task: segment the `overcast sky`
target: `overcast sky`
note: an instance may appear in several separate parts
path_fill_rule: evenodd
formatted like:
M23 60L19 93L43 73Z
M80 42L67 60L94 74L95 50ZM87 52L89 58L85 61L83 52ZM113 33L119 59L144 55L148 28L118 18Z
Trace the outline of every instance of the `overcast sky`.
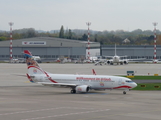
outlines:
M13 29L31 28L35 28L37 30L43 30L48 31L53 30L60 29L61 25L63 25L65 29L87 29L86 22L91 22L90 29L100 31L109 30L107 31L116 30L120 30L131 31L136 29L149 30L153 30L153 22L158 22L157 29L161 30L161 0L0 0L0 30L4 30L9 31L9 22L14 22Z

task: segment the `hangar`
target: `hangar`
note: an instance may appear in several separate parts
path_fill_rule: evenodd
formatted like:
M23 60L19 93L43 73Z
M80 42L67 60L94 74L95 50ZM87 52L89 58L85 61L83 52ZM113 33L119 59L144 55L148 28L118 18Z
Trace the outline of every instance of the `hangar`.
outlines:
M16 58L22 58L23 56L23 50L29 50L31 51L33 55L37 55L45 59L54 59L52 60L62 57L77 58L85 58L87 54L87 41L72 40L66 39L57 38L49 37L33 37L35 38L30 38L13 40L13 57ZM154 46L152 45L121 45L117 46L117 55L121 56L125 56L126 55L130 59L142 58L153 59L154 53ZM91 56L96 56L96 55L105 56L113 56L115 52L115 45L102 45L101 46L99 42L90 42L90 50ZM10 56L9 45L10 47L10 42L9 40L7 41L1 41L0 44L0 60L9 60ZM157 45L157 59L161 59L161 45ZM92 55L92 51L94 51L94 54Z
M116 52L118 56L124 56L126 55L128 59L133 59L142 58L153 59L154 53L154 46L152 45L118 45L120 46L116 46ZM114 56L115 52L115 45L102 45L100 51L101 52L100 55L103 56ZM156 51L157 51L156 53L157 59L161 59L161 45L157 45Z
M22 58L23 56L23 50L27 50L31 51L33 55L37 55L41 57L41 58L50 59L56 59L62 56L64 57L75 58L86 57L86 55L87 41L82 41L65 39L49 37L33 37L35 38L30 38L13 40L12 47L12 51L13 57L18 58ZM10 41L1 41L0 44L0 60L5 60L10 58L9 51ZM90 42L90 49L99 48L100 48L100 43L96 42Z

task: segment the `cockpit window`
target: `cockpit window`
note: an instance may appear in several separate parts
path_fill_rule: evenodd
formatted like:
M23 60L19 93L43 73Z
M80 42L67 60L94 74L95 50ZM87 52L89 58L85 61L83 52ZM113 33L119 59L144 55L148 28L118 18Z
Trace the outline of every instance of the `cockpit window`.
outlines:
M128 83L133 83L133 81L127 80L125 81Z

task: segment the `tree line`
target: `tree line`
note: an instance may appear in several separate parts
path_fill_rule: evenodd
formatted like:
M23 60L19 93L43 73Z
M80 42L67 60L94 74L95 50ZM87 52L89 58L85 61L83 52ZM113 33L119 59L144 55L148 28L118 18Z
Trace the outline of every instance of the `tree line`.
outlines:
M100 42L101 45L117 44L140 45L146 44L147 45L153 45L154 38L153 31L149 30L144 30L144 31L140 29L135 29L137 30L131 31L132 32L122 30L110 31L94 31L90 30L90 41L95 42ZM74 30L68 29L65 30L63 26L61 26L60 30L44 31L38 31L33 28L27 28L15 30L14 29L12 34L13 36L13 40L18 39L30 38L35 37L53 37L67 39L85 41L87 41L88 37L88 32L87 30L75 29ZM10 38L10 32L4 31L0 31L0 41L9 40ZM157 34L158 36L161 32L161 31L157 30ZM130 40L126 42L123 41L126 39Z

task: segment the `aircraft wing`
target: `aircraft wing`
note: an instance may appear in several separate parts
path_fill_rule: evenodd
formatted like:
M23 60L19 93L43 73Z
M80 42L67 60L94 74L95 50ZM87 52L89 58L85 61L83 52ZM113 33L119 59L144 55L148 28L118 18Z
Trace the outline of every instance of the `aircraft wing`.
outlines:
M113 59L110 59L106 61L113 62Z
M115 56L103 56L106 58L113 58ZM117 56L121 58L126 58L128 56Z
M128 59L128 62L145 62L147 60L144 58L140 58L136 59Z
M121 59L118 61L122 62L127 61L128 63L128 59Z
M144 61L142 62L149 63L161 63L161 61L157 60L151 60L149 61Z
M144 60L146 61L142 61L145 63L153 63L153 60Z
M42 82L38 82L36 83L41 84L47 86L53 86L62 87L60 86L69 87L73 87L78 86L76 84L72 84L64 83L56 83Z

